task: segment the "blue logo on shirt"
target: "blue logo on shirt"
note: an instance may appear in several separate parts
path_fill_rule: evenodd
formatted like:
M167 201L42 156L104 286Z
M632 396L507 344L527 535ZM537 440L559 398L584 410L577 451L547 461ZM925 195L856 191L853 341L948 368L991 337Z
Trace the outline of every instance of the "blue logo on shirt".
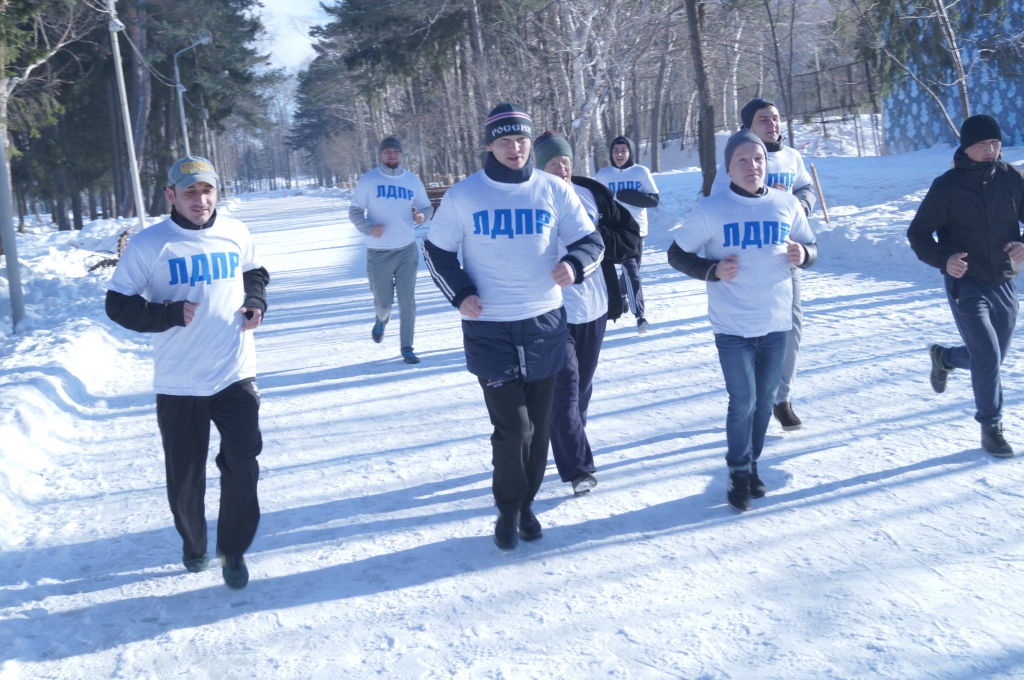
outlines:
M724 231L723 247L738 246L745 250L750 245L760 248L764 245L783 245L792 227L788 223L773 221L747 221L743 223L744 229L744 235L741 242L739 232L740 224L736 222L723 225Z
M168 260L170 271L170 278L169 285L181 285L187 283L191 286L195 286L199 281L209 284L214 280L235 278L237 269L240 264L240 255L236 252L219 252L209 254L203 253L191 255L191 276L189 273L186 258L181 257Z
M787 191L791 191L795 181L796 173L790 173L783 172L779 173L769 173L766 177L765 185L769 187L774 187L775 185L780 183L784 185Z
M615 194L625 189L631 189L639 191L641 190L641 182L637 181L613 181L608 183L609 189Z
M510 239L517 235L541 235L545 227L550 227L553 218L549 211L538 209L498 209L491 211L486 210L473 213L474 235L490 236L493 240L499 236L506 236Z
M413 191L400 186L392 185L377 185L377 198L392 198L402 200L412 200L414 193Z

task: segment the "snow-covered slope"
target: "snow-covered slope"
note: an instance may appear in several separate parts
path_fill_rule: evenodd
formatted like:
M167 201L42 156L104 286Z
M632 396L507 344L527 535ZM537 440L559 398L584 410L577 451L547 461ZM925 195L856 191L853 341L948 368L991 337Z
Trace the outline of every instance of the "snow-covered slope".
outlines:
M945 395L928 388L926 342L956 339L937 276L915 262L901 234L931 179L949 165L949 149L885 158L815 159L835 220L819 228L823 260L804 277L805 340L793 403L807 426L784 435L773 423L761 468L770 493L741 517L725 507L725 391L707 318L704 287L667 268L664 252L700 184L699 171L657 175L664 202L654 216L643 269L652 333L640 339L629 318L609 326L588 424L601 483L591 495L576 499L550 468L536 506L546 531L543 540L503 555L491 543L489 428L478 385L464 369L458 318L422 270L418 281L417 368L400 363L394 328L378 346L368 338L373 315L361 241L348 221L344 194L243 200L233 213L250 224L272 278L267 321L257 334L264 437L260 530L248 558L253 580L241 593L225 589L217 572L186 574L162 488L164 473L149 384L148 340L105 321L101 298L108 272L83 274L91 255L61 239L84 237L37 233L21 239L30 269L32 328L0 342L0 678L75 677L229 677L684 678L1023 677L1024 468L1020 458L997 462L979 449L967 376L955 372ZM1005 364L1006 424L1011 442L1024 448L1024 362L1014 349ZM214 530L219 491L211 458L208 515Z

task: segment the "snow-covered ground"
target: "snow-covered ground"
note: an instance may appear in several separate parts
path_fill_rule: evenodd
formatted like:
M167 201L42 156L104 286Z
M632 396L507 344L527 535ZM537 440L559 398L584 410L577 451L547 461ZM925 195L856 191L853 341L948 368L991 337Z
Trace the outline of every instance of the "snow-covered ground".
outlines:
M993 459L979 449L968 378L957 371L942 396L928 388L926 343L956 339L937 274L915 260L902 234L931 179L949 166L949 148L899 156L815 158L834 221L817 221L822 260L804 276L805 338L794 401L806 428L785 435L773 423L761 468L770 493L742 516L725 506L725 391L707 318L704 286L669 269L663 254L700 185L699 171L673 171L656 176L664 201L654 216L643 269L652 332L640 339L630 317L610 326L597 376L589 426L601 483L590 496L575 499L551 468L536 505L546 533L541 541L501 554L491 542L489 428L478 385L464 368L458 316L420 271L416 347L424 362L413 368L399 361L395 322L379 346L368 338L373 316L362 245L348 221L345 192L248 198L232 208L252 229L271 277L268 318L257 334L263 404L262 523L248 559L253 581L241 593L225 589L218 570L186 574L164 495L164 471L150 388L149 341L105 320L102 295L111 270L84 273L122 226L97 223L81 234L33 233L18 239L27 268L29 324L0 341L0 677L315 678L358 677L931 678L1024 677L1024 461ZM1005 364L1006 423L1010 441L1024 450L1024 359L1014 350ZM213 534L219 491L211 458L208 509ZM1024 161L1024 149L1010 149L1009 160Z

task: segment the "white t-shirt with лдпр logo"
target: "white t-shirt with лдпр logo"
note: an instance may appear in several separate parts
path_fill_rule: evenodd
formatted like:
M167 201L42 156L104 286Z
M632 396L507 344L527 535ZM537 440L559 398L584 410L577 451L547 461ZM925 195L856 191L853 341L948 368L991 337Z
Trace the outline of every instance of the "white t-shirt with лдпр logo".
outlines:
M799 202L792 194L772 189L760 197L744 197L730 190L701 199L694 204L676 233L675 242L684 252L699 253L703 248L706 258L720 260L730 255L738 256L738 273L732 281L707 281L708 315L714 332L747 337L760 337L772 332L787 331L792 327L792 269L788 260L786 238L802 244L815 243L815 238Z
M772 189L781 184L785 187L785 191L791 193L796 189L800 189L812 184L812 179L806 168L800 153L791 147L783 146L777 151L772 151L767 153L767 164L764 185ZM719 168L712 186L711 193L715 194L728 189L732 181L723 162Z
M615 194L625 189L632 189L647 194L659 193L649 168L637 164L624 169L608 166L599 170L594 179L604 184ZM648 233L647 209L627 204L619 201L620 205L626 208L634 218L640 229L640 236L645 237Z
M372 224L384 224L383 234L378 238L368 234L364 235L365 246L370 249L390 250L404 248L415 240L415 222L413 218L413 207L420 212L430 205L424 185L417 176L403 168L400 174L394 176L387 174L377 167L361 177L354 191L351 206L366 210L366 219Z
M593 273L586 277L582 283L570 285L562 288L563 304L566 310L567 322L571 324L584 324L594 321L607 312L609 303L607 287L602 270L596 269ZM574 184L572 186L592 223L596 225L599 212L591 190ZM560 241L559 246L559 259L569 252Z
M550 274L560 258L558 243L572 244L596 230L569 183L548 173L534 170L527 181L517 184L496 182L480 171L457 183L447 191L431 222L428 238L433 245L450 252L457 252L461 245L463 267L477 289L483 311L478 321L513 321L532 318L562 307L562 293Z
M149 302L161 303L185 300L200 303L188 327L175 327L153 336L154 390L159 394L190 396L210 396L239 380L256 376L256 357L252 331L241 330L246 318L238 311L246 301L242 274L260 267L253 241L245 223L219 214L211 228L199 230L182 229L169 218L134 235L130 240L108 285L108 289L128 296L140 295Z

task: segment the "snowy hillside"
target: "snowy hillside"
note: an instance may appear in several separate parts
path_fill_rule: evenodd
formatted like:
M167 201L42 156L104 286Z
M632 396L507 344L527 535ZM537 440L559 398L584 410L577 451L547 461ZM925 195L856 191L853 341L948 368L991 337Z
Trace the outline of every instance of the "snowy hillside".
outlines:
M665 251L700 185L699 171L678 169L655 176L664 201L652 217L643 271L652 332L639 338L630 317L608 327L589 420L600 484L591 495L575 499L551 466L536 505L545 538L504 555L491 542L490 430L477 382L464 368L459 319L420 267L416 348L424 363L407 367L398 356L397 323L377 346L369 338L373 315L362 244L348 220L345 192L248 198L231 211L250 225L271 278L267 319L256 335L262 398L261 525L248 559L253 580L243 592L225 589L218 570L186 574L164 492L164 469L150 386L149 339L114 326L103 314L103 292L111 270L84 273L123 227L96 223L78 235L38 229L21 238L30 317L21 334L0 339L0 679L55 677L335 678L339 677L572 678L1024 678L1024 456L997 461L980 450L968 377L956 371L942 396L928 388L926 344L957 338L937 274L916 261L905 242L904 231L932 178L949 168L951 149L935 149L902 156L816 158L833 222L816 221L822 260L804 275L805 337L793 400L806 428L785 435L773 422L761 466L769 494L741 516L725 506L725 390L707 317L704 287L667 267ZM1024 358L1015 348L1004 367L1007 438L1024 452ZM207 506L212 535L219 496L212 456ZM1024 161L1024 149L1009 149L1008 160Z

